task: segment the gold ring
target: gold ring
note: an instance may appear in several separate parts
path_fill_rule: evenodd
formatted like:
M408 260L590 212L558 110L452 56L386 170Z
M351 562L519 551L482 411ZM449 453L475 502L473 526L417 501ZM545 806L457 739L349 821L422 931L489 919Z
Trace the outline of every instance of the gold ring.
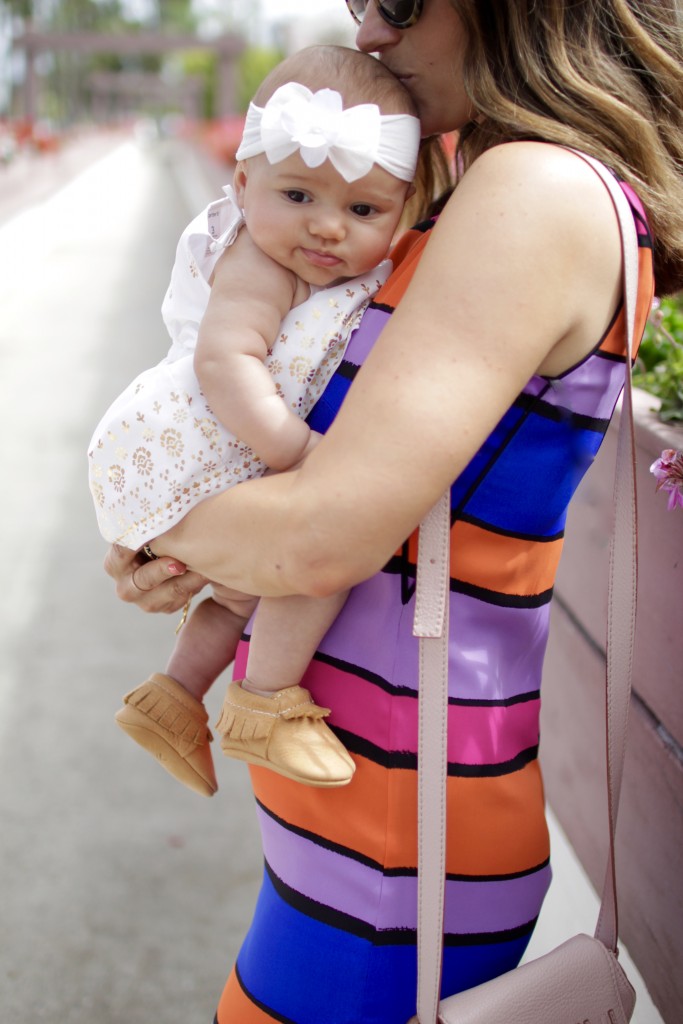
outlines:
M139 592L144 593L150 592L151 588L141 588L137 583L135 579L136 572L142 567L138 566L133 572L131 576L131 580L134 586Z

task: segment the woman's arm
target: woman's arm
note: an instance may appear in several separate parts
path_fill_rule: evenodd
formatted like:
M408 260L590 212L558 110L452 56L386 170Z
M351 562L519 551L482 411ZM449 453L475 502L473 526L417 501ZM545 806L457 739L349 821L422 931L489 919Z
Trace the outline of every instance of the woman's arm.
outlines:
M223 255L216 266L208 306L200 326L194 362L195 371L209 406L229 431L246 444L272 469L286 469L302 457L310 438L310 430L303 420L290 410L277 394L274 382L265 364L269 351L278 335L281 321L293 305L301 300L301 284L294 274L280 266L255 246L244 228L235 242Z
M620 295L621 257L617 222L604 186L582 160L559 148L536 142L501 146L480 157L465 176L443 212L403 300L368 357L327 435L297 471L243 484L196 506L177 527L154 543L156 552L172 554L205 575L247 592L272 595L295 593L325 595L352 585L379 570L452 481L460 473L535 372L560 373L587 354L608 326Z

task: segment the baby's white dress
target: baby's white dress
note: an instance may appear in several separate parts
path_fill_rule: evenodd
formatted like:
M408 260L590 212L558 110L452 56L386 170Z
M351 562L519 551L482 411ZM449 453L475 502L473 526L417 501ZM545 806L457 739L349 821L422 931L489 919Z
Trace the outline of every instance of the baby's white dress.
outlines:
M162 315L173 343L161 363L141 373L111 405L96 428L89 447L89 479L100 531L106 540L136 550L178 522L197 502L234 484L263 473L267 468L257 455L223 426L206 402L192 367L198 330L209 299L211 274L220 255L235 239L244 221L232 188L224 187L225 197L212 203L187 226L179 241L169 286L162 305ZM393 265L388 259L364 275L324 289L313 289L310 297L287 314L266 362L280 397L303 419L308 415L340 363L352 331L358 326L365 307L388 277Z

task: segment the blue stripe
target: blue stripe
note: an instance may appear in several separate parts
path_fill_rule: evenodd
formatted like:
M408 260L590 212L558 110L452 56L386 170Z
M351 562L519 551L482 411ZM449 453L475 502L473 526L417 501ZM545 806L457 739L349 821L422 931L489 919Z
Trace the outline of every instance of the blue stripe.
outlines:
M281 899L266 875L259 898L255 918L238 958L240 977L246 991L263 1007L300 1024L376 1024L394 1024L408 1020L415 1012L416 986L416 952L414 946L405 944L376 946L371 942L310 918ZM529 936L522 936L506 942L444 948L443 994L449 994L476 985L515 967L523 955Z
M501 421L479 454L452 488L452 495L455 506L464 501L463 512L497 528L516 534L550 537L564 530L567 506L571 497L598 450L603 439L602 432L579 428L570 419L554 422L530 412L519 422L520 410L512 409ZM498 455L486 474L473 488L473 483L487 462L491 462L491 450L497 448ZM523 491L519 486L520 478L527 484Z
M309 414L306 421L311 429L323 434L328 430L336 415L352 383L351 379L343 377L338 373L334 373L323 394Z

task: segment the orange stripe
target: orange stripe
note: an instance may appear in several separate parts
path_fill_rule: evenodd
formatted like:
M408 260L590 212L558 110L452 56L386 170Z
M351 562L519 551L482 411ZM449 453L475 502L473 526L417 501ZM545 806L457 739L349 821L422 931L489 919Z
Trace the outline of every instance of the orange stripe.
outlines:
M430 233L423 233L410 230L403 235L390 254L394 268L388 280L377 294L374 301L395 308L407 289L429 237Z
M652 251L647 248L639 248L639 280L636 311L635 331L636 337L640 340L648 317L650 313L654 290L652 259ZM615 322L600 346L600 350L611 354L624 355L625 312L622 308Z
M475 525L457 520L451 529L450 552L451 578L479 587L505 594L527 596L540 594L552 587L562 551L562 539L547 541L532 540L502 535ZM417 555L417 535L413 534L409 541L409 559L414 565Z
M388 769L355 754L357 770L352 783L345 787L325 791L302 786L265 769L251 768L255 795L267 808L290 824L357 852L388 868L415 867L417 860L417 834L416 772L412 770ZM447 784L448 804L453 837L448 847L447 870L452 873L475 875L503 874L527 870L549 856L548 836L543 815L543 789L537 762L533 762L507 776L473 779L449 777Z
M275 1019L256 1006L246 995L240 985L233 968L222 994L218 1008L217 1016L218 1024L274 1024Z

